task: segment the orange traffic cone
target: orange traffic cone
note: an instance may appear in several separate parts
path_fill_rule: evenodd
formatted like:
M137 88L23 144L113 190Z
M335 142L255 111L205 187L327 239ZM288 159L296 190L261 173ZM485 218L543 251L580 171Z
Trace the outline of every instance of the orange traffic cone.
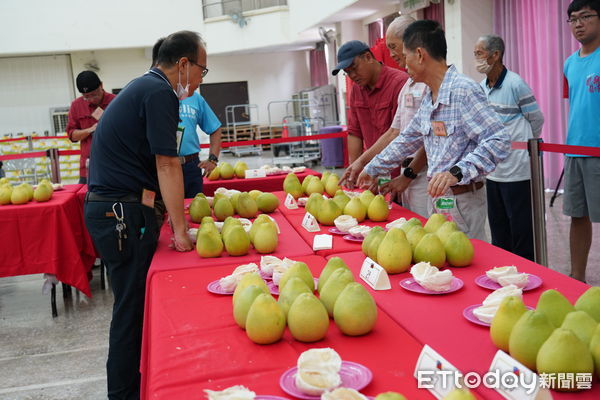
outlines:
M290 136L289 135L287 123L287 119L284 119L283 122L282 134L282 138L286 138Z

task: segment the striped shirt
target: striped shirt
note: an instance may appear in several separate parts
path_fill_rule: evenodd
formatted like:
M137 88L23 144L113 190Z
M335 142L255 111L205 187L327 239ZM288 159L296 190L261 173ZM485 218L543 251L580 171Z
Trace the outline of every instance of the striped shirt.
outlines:
M488 86L487 78L482 80L480 84L486 94L491 105L498 115L511 139L511 141L522 142L534 137L539 137L541 132L544 119L543 115L530 88L519 75L505 68L493 88ZM488 179L498 182L516 182L530 179L529 153L524 149L513 149L508 158L501 162L494 171L487 176Z
M497 115L490 106L482 89L475 81L457 72L456 68L452 65L447 70L439 91L437 101L433 103L430 89L427 90L418 110L408 127L364 168L364 172L371 176L383 175L400 164L403 159L424 145L427 156L429 180L437 173L448 171L455 165L461 169L464 178L457 184L461 185L483 180L484 176L494 170L497 164L509 155L511 146L510 139ZM445 136L434 135L432 123L441 126L445 129Z

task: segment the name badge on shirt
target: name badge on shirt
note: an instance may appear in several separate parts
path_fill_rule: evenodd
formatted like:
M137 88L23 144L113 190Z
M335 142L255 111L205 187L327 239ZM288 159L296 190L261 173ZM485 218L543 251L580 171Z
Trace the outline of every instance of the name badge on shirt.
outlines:
M432 126L433 130L435 136L447 136L446 127L444 122L442 121L431 121Z
M154 205L156 193L154 191L143 188L141 203L146 206L154 209Z
M414 106L414 97L411 93L407 93L404 97L406 107L413 108Z
M179 155L181 147L181 146L185 128L180 126L178 126L176 133L176 137L177 151Z
M101 107L97 107L91 115L92 117L98 121L99 121L101 117L103 114L103 110Z

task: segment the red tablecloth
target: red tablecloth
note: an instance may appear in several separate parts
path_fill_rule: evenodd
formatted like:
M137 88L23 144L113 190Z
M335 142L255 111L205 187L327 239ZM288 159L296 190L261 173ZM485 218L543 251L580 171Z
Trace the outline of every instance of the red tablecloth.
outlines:
M283 190L283 182L287 174L280 174L265 177L265 178L240 179L236 178L227 180L219 180L211 181L205 178L203 182L203 193L208 196L212 196L217 188L222 187L229 189L235 189L241 191L259 190L266 192L273 192ZM307 175L315 175L321 177L320 173L307 168L301 173L296 173L301 182Z
M68 193L76 193L84 187L85 187L87 192L87 185L81 184L67 184L69 185L64 185L62 190L57 190L54 192L55 194Z
M431 346L464 373L474 371L482 374L487 372L497 349L492 343L489 337L489 328L471 323L463 317L462 312L468 306L481 303L491 291L478 286L474 281L477 276L484 274L486 270L496 266L515 265L519 271L537 275L544 280L542 286L534 290L524 292L523 297L525 304L534 308L541 293L548 289L556 289L565 295L573 303L589 286L489 244L478 240L473 240L475 248L475 256L471 266L464 268L452 268L453 274L464 281L464 287L458 291L447 295L422 295L407 291L399 287L399 281L410 276L409 272L390 276L392 289L387 291L374 291L369 288L380 307L420 342ZM581 399L600 398L600 384L595 384L592 390L575 394L553 393L555 399ZM365 257L361 252L338 254L344 259L356 276ZM481 387L477 391L487 399L502 398L491 390Z
M237 264L230 264L225 266L198 268L157 273L148 283L144 338L146 345L145 359L142 365L142 399L175 399L179 400L203 398L203 389L221 390L232 385L242 384L262 395L275 395L290 398L279 386L279 378L288 369L295 366L300 353L310 348L332 347L346 360L361 363L372 370L374 379L362 392L371 396L389 390L401 392L411 399L433 399L427 391L417 389L413 371L422 346L402 328L380 310L377 325L370 334L360 337L343 336L332 322L325 340L311 344L304 344L294 340L288 330L280 342L270 345L258 345L251 342L233 320L231 297L211 294L205 289L208 283L229 273ZM326 262L321 256L293 257L307 263L316 277Z
M59 281L75 287L86 295L91 296L87 273L91 268L95 259L93 245L86 229L77 196L72 192L65 192L59 195L57 191L50 201L42 203L33 201L24 205L14 205L0 206L0 237L2 238L0 256L0 277L15 276L40 273L54 274Z
M88 186L84 184L78 189L77 194L79 200L82 205L83 205L85 198L86 193L87 195Z
M221 257L215 258L201 258L195 250L184 253L178 253L169 248L170 240L172 235L169 227L166 223L162 228L157 250L154 256L147 278L149 283L152 278L152 274L161 271L194 267L204 267L236 263L236 265L259 261L262 254L257 253L252 247L247 255L236 257L230 256L224 251ZM276 252L269 254L280 258L305 255L309 255L313 253L310 247L306 245L295 230L279 212L275 212L269 215L275 219L280 229L278 246ZM190 227L199 226L196 224L190 223ZM190 202L189 198L186 202Z
M362 242L344 240L342 235L331 234L329 231L332 226L328 226L320 225L321 229L319 232L309 232L301 226L305 213L304 206L297 209L287 209L284 205L284 201L286 196L285 192L276 192L275 194L280 200L279 210L311 248L312 247L315 235L322 234L329 234L333 235L333 244L332 249L326 250L318 250L316 254L323 256L347 252L360 251ZM367 219L359 224L370 226L384 226L388 223L402 217L408 219L416 217L423 221L427 221L423 217L400 206L393 204L387 221L383 222L373 222Z

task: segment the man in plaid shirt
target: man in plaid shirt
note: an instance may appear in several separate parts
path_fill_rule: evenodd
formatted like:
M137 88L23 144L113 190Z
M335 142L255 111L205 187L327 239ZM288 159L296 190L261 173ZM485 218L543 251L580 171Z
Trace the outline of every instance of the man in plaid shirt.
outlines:
M380 175L385 175L403 160L424 145L427 156L430 201L428 207L430 212L440 211L438 198L448 198L442 203L451 208L444 210L469 237L485 240L486 194L482 189L485 175L493 171L498 163L508 157L511 148L509 135L505 132L502 122L491 107L480 85L471 79L457 72L455 66L446 64L447 47L444 32L438 22L427 20L413 22L406 30L403 37L408 73L414 81L425 83L428 87L419 109L410 123L390 144L367 165L358 180L359 185L364 186Z

